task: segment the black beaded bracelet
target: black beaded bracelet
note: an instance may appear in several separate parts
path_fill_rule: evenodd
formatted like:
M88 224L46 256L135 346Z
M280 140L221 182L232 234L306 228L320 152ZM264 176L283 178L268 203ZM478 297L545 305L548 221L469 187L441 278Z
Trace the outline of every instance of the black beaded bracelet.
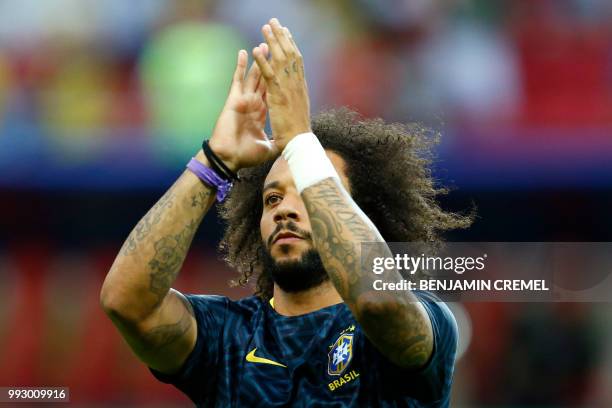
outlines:
M213 152L209 145L208 140L204 140L202 147L204 153L210 163L212 168L221 176L228 180L240 181L239 176L225 165L221 159Z

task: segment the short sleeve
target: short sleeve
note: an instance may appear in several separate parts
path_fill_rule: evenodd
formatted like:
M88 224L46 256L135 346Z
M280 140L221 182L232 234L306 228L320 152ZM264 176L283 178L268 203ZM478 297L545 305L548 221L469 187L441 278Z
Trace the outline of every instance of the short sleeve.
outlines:
M431 294L426 292L417 292L416 295L420 299L430 318L433 331L434 341L434 346L432 354L427 364L416 373L421 379L423 385L429 389L431 395L437 399L448 399L452 382L458 339L458 330L455 318L447 305Z
M447 407L449 399L457 347L458 332L456 322L449 308L434 295L428 292L420 292L414 291L415 295L423 305L430 319L433 332L434 342L433 350L429 360L424 367L417 370L398 367L384 357L380 352L376 351L375 355L380 363L379 367L381 378L385 384L384 388L385 392L397 398L408 398L418 400L423 406L434 407Z
M187 300L191 303L197 324L197 336L194 348L179 371L171 375L162 373L150 368L153 375L161 382L174 385L188 396L192 401L197 402L203 400L205 395L210 395L216 380L215 375L219 357L219 348L228 308L229 299L223 296L205 295L186 295Z

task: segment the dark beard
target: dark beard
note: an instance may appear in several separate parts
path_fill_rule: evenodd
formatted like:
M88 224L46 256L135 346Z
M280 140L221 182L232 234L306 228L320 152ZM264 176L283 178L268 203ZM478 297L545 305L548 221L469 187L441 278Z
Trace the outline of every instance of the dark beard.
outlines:
M325 270L320 257L317 251L313 249L308 250L297 260L292 261L278 262L274 259L266 248L263 249L263 259L264 273L269 274L275 284L286 293L296 293L308 290L318 286L327 281L329 277Z

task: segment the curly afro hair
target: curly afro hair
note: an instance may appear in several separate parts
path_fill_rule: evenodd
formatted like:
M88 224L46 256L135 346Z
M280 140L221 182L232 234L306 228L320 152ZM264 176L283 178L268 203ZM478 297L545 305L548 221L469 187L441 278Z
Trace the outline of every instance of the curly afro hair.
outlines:
M448 191L444 188L437 188L431 175L432 147L438 142L438 135L417 124L388 124L379 119L363 119L357 113L345 108L320 113L312 119L312 129L325 149L334 151L345 160L353 199L374 224L387 242L440 242L443 231L467 227L471 224L473 216L442 211L435 198ZM221 217L227 225L220 246L226 262L242 275L233 283L244 287L253 276L257 278L255 294L266 300L272 296L273 282L262 266L264 246L260 233L260 220L263 208L262 197L263 182L274 162L270 161L258 166L240 170L240 177L244 180L236 184L220 210Z

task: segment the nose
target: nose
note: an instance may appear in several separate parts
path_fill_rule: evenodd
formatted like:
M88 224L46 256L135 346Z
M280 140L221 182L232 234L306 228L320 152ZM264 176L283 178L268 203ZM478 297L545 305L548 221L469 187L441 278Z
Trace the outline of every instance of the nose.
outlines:
M299 214L295 206L290 203L290 201L285 198L276 208L273 219L276 223L287 220L298 221L299 219Z

